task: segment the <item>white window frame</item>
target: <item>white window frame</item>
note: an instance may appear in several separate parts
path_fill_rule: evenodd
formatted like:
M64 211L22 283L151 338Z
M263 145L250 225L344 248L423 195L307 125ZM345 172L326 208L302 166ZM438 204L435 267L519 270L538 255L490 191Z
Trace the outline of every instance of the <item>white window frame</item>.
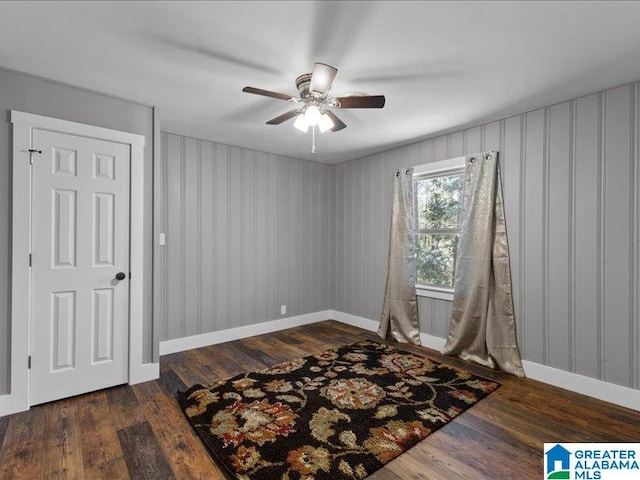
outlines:
M450 159L423 164L414 167L413 177L421 177L427 175L445 175L449 173L456 173L464 169L466 156L461 156ZM416 294L417 296L453 301L454 288L439 287L435 286L420 284L416 283Z

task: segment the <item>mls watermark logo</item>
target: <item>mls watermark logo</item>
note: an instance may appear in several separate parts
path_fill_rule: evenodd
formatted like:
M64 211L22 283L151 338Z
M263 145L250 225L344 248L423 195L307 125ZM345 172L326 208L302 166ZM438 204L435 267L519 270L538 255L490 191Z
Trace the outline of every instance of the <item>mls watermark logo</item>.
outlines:
M544 443L544 479L549 480L559 479L564 480L628 480L640 478L640 443Z

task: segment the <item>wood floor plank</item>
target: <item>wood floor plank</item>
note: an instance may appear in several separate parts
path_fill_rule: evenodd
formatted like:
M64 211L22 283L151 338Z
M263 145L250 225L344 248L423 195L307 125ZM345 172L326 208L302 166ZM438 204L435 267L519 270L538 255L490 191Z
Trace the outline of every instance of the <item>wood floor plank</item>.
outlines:
M220 480L224 480L224 476L214 464L203 445L194 433L174 399L159 392L146 397L141 402L147 419L154 432L159 443L177 478L186 478Z
M41 478L43 446L43 437L45 418L45 406L37 406L26 412L22 412L11 416L2 449L0 453L0 478L4 480L21 479L32 479Z
M105 390L106 397L108 401L110 411L110 415L114 424L115 429L117 430L143 422L145 420L136 397L132 390L129 386L119 386Z
M10 416L6 416L4 417L0 417L0 449L1 449L4 443L4 439L8 428Z
M365 339L380 340L374 333L334 321L325 321L250 338L169 355L161 357L161 379L131 387L126 385L32 408L27 412L0 418L0 479L134 479L226 479L225 474L210 456L187 422L176 401L175 391L199 383L207 384L242 373ZM502 383L499 389L371 476L371 480L475 480L503 478L522 480L542 478L543 442L619 441L640 442L640 412L620 407L531 380L517 378L454 358L446 357L433 350L422 347L384 342L442 363Z
M58 406L51 403L44 406L46 413L42 465L42 478L54 480L62 480L66 479L81 480L86 478L82 462L83 436L80 432L80 424L77 413L80 399L69 399L61 401Z
M145 421L141 423L135 424L117 431L129 474L132 479L139 480L171 480L176 478L165 456L149 423Z
M242 339L237 341L233 342L233 346L238 350L268 367L286 361L286 357L272 351L267 351L261 350L251 339Z
M158 383L165 393L169 395L175 395L179 391L183 391L187 389L186 385L173 369L168 368L161 370L161 376L157 383Z
M124 473L123 479L128 477L123 454L117 434L113 427L110 416L110 410L105 391L85 395L81 398L82 402L78 408L79 423L81 430L84 434L82 442L82 457L85 474L87 478L103 479L116 478L112 476L115 472Z

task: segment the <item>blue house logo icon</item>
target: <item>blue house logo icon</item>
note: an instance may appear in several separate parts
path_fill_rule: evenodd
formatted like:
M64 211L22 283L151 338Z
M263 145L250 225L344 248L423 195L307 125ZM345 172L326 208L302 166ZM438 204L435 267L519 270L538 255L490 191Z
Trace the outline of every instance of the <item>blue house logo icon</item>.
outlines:
M572 453L561 445L557 444L545 453L546 457L546 469L547 479L570 479L570 457ZM559 462L561 468L555 468Z

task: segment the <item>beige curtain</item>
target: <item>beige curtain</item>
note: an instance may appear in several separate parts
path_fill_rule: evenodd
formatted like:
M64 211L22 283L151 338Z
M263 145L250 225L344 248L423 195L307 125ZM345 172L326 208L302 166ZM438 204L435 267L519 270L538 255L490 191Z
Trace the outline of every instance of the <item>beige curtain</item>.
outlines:
M464 199L454 284L455 288L449 332L443 353L472 361L491 368L499 368L508 373L520 376L524 375L516 338L509 255L498 156L497 151L466 156Z
M392 338L400 342L420 345L419 326L415 288L415 265L413 197L412 183L413 169L403 169L396 172L393 179L393 199L387 275L384 302L378 331L378 335L383 338Z

